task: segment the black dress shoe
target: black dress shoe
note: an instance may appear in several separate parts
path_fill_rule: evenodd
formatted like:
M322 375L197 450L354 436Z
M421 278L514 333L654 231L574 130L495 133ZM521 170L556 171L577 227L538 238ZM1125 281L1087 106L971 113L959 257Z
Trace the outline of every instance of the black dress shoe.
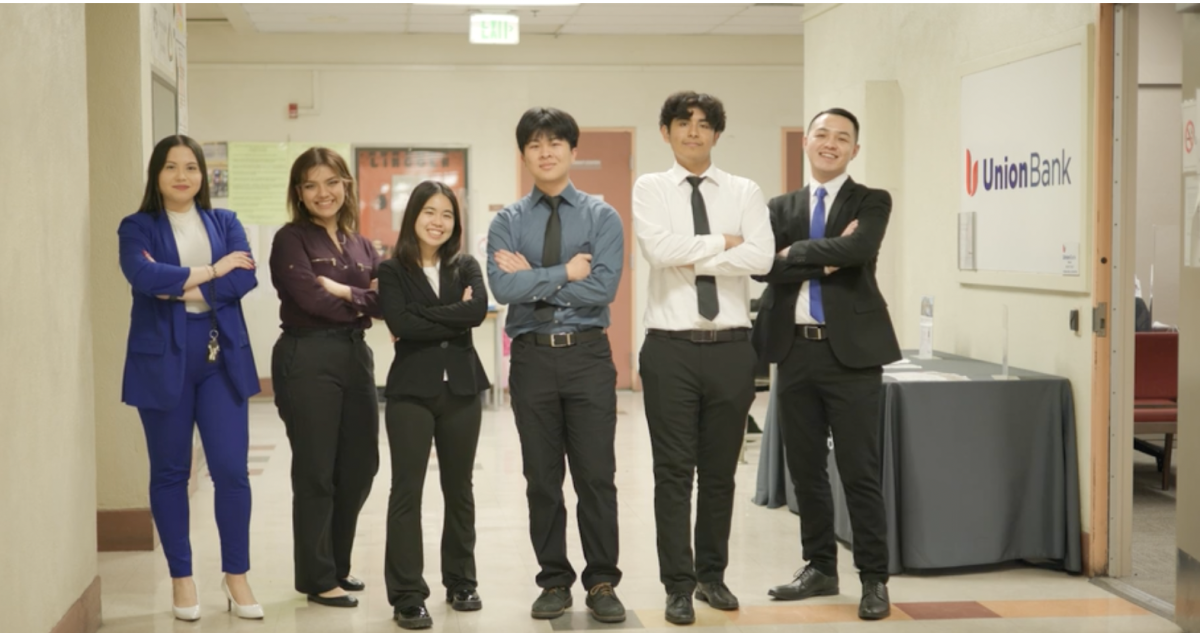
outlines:
M839 595L838 576L829 576L819 571L810 564L796 575L793 582L775 587L769 590L768 594L777 600L798 600L816 596L830 596Z
M589 591L585 603L592 617L597 621L603 623L617 623L624 622L626 618L626 610L614 591L611 583L603 582L592 587Z
M695 615L692 594L687 592L676 592L670 594L667 599L665 613L665 619L672 624L683 625L695 623Z
M573 603L569 587L553 587L545 588L533 604L531 610L531 616L536 619L551 619L559 617L564 613L566 609L571 607Z
M740 607L738 600L723 582L718 581L711 583L698 582L695 592L695 598L708 603L711 607L721 610L736 610Z
M424 629L432 627L432 619L425 606L423 605L410 606L396 609L394 613L394 618L400 628L413 630L414 629Z
M365 583L358 579L352 576L347 577L339 580L338 583L341 588L346 591L363 591L365 588Z
M858 614L860 619L867 620L878 620L890 616L890 601L886 585L879 581L862 581L862 597L860 602Z
M318 594L308 594L307 601L326 606L349 608L358 606L358 601L354 596L346 595L331 597L324 597Z
M447 602L451 604L452 609L458 611L474 611L482 609L481 599L476 590L468 587L455 590L447 595Z

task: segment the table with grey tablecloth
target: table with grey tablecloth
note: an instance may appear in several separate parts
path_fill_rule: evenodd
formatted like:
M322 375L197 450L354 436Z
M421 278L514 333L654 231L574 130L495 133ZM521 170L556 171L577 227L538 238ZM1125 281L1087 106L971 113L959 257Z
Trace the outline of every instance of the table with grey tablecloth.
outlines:
M917 359L915 351L906 351L904 357L921 368L917 370L886 370L882 387L882 487L888 522L889 566L890 573L984 565L1016 560L1057 561L1068 572L1081 572L1081 533L1074 407L1070 383L1066 378L1013 368L1008 373L1017 380L998 380L1000 365L939 352L930 360ZM784 449L777 419L776 394L772 386L761 446L755 504L776 508L785 504L794 512L799 512L783 455ZM835 508L835 530L840 540L853 543L846 504L832 450L828 461ZM934 372L964 376L970 380L898 381L894 376L902 372Z

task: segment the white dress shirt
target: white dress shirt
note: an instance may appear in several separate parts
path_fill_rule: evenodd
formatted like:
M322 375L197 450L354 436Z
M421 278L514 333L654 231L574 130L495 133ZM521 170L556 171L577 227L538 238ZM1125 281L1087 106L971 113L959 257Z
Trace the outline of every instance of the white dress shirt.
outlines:
M848 173L845 172L826 183L821 183L814 181L810 181L809 188L810 236L817 199L815 193L817 188L823 186L827 192L824 199L826 228L828 229L830 211L841 188L849 177ZM801 286L796 305L795 320L797 324L816 324L817 322L811 314L810 301L810 281L804 281ZM826 237L832 237L826 230Z
M180 213L164 210L169 220L176 243L181 267L199 267L211 265L213 261L213 255L206 227L195 206L187 211ZM185 310L190 313L201 313L208 312L210 308L206 301L185 301Z
M434 266L423 266L422 269L435 295L440 297L440 258ZM444 381L448 381L448 372L444 372Z
M766 274L771 268L774 256L774 238L765 201L758 185L749 179L731 175L710 165L699 188L704 199L710 227L710 235L695 235L691 203L692 187L686 178L693 175L676 162L670 171L641 175L633 187L633 209L635 233L643 255L650 264L648 301L643 322L646 328L670 330L750 328L749 303L749 274ZM697 274L716 277L719 312L711 322L700 315L695 281ZM724 234L742 236L743 243L726 251Z

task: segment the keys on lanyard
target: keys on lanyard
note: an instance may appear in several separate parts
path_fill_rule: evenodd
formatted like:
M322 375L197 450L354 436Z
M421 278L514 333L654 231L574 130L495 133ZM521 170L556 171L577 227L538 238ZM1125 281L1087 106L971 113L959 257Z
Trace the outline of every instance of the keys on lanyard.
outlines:
M218 333L215 328L210 331L210 339L207 348L207 363L216 363L217 361L220 348L218 341Z

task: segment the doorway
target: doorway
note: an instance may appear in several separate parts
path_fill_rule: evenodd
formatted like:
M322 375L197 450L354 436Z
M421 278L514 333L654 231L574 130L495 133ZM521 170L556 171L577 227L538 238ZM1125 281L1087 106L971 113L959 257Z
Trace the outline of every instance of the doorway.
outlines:
M577 149L577 157L570 174L572 184L581 191L601 198L618 212L624 231L625 264L616 297L610 308L610 325L608 332L617 374L617 389L640 390L633 351L634 304L633 299L633 266L635 251L632 212L632 187L634 179L633 149L634 133L633 129L582 129ZM532 177L517 158L520 175L520 189L517 196L525 196L533 187Z

